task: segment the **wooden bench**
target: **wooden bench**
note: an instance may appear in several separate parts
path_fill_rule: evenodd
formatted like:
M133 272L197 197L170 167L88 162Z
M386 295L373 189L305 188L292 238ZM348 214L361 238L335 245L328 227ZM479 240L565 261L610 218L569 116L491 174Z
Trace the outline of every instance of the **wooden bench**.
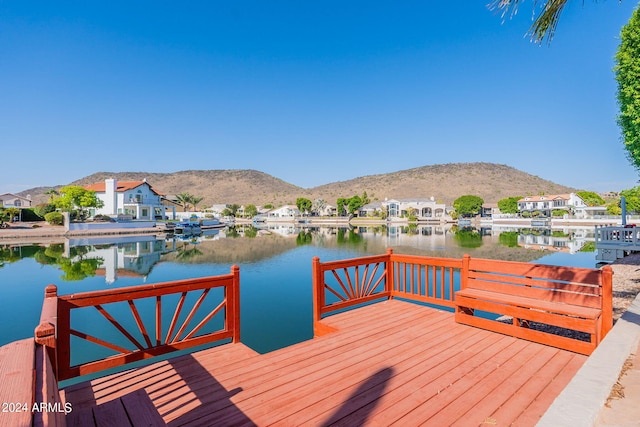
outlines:
M461 288L455 295L455 318L457 322L588 355L593 351L612 327L612 267L606 266L601 269L572 268L537 264L476 259L465 256L461 276ZM511 321L507 323L502 319L494 319L477 311L487 312L491 314L512 317Z

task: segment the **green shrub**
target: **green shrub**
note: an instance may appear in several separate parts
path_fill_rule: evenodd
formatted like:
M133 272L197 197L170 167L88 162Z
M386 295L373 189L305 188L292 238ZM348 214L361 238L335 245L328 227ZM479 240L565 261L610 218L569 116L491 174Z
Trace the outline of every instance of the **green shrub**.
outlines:
M47 213L54 212L56 211L56 206L50 203L43 203L35 206L33 209L34 214L38 216L40 218L38 219L43 219Z
M50 212L45 215L45 219L49 224L54 225L63 225L64 222L62 213L58 212Z
M25 208L23 209L22 210L21 217L22 221L28 222L41 221L44 219L41 215L36 214L35 209L36 208Z

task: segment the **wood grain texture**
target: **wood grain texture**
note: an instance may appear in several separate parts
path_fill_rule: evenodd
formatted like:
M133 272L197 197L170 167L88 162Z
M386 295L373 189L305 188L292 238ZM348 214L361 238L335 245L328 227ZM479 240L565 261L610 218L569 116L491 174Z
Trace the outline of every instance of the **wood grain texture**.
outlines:
M74 411L100 406L115 400L126 402L130 396L147 397L166 425L392 425L478 425L487 420L516 422L521 425L532 427L586 358L582 355L455 323L454 314L398 300L389 300L327 317L321 322L335 331L331 334L260 355L241 344L231 344L206 350L70 387L64 391L66 400L74 403ZM114 417L114 412L94 412L96 417Z
M30 426L32 422L32 414L31 410L34 400L35 346L34 340L30 338L10 343L0 347L0 372L2 376L0 382L0 401L2 413L0 415L0 427L11 427Z

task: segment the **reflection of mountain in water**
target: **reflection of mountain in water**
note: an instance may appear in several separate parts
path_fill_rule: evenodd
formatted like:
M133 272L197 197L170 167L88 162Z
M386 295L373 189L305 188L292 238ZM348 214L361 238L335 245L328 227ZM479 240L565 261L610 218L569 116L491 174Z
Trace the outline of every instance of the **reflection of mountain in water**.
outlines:
M261 234L254 238L246 237L228 238L221 238L217 240L201 240L196 245L189 243L187 247L181 248L181 242L177 246L176 251L163 256L161 261L169 261L183 263L203 264L210 263L235 264L251 263L270 258L295 248L297 244L295 237L288 238L275 234ZM196 256L180 256L181 252L188 251L193 251L194 248L200 253Z
M34 258L41 264L57 265L65 273L64 280L78 280L95 275L104 276L107 283L113 283L120 277L147 277L157 263L168 261L183 264L241 264L253 263L272 258L303 245L322 248L344 248L363 255L385 253L389 247L397 253L438 257L459 258L468 253L473 257L531 262L550 252L575 252L593 240L593 230L522 230L497 228L469 229L446 225L392 225L383 224L376 226L350 227L308 227L300 228L290 225L274 228L236 227L205 236L184 240L154 236L116 236L71 240L63 244L44 246L0 246L0 267L23 258Z

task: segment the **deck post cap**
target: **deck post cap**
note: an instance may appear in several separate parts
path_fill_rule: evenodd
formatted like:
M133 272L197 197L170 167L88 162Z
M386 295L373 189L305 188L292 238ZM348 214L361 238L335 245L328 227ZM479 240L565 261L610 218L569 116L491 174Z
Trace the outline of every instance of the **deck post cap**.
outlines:
M56 297L57 295L57 286L52 284L51 284L45 287L45 297Z

